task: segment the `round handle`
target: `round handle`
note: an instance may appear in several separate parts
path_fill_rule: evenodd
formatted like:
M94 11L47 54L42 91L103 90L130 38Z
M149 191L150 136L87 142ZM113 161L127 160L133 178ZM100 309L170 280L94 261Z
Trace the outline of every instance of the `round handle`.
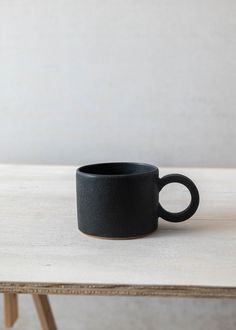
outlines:
M164 178L159 179L158 183L159 191L161 191L164 186L170 183L179 183L184 185L190 192L191 196L191 200L189 206L184 210L180 212L175 213L171 212L168 211L163 208L159 202L158 215L161 217L165 220L172 222L181 222L186 220L190 218L196 211L199 205L199 193L197 188L193 181L185 176L180 174L171 174L163 177Z

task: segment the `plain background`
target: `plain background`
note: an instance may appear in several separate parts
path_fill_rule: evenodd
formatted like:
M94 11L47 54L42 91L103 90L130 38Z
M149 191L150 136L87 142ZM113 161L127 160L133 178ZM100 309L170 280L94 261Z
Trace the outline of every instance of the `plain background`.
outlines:
M0 0L0 162L7 163L78 164L90 162L123 160L144 161L166 166L236 167L236 92L236 2L232 0L69 0ZM235 300L158 299L71 297L53 297L52 301L58 321L59 328L67 330L78 329L169 329L236 329ZM29 297L23 297L22 317L16 329L36 329L37 324Z
M161 165L232 167L236 165L235 141L236 105L236 2L231 0L68 0L0 0L0 162L72 164L112 160L133 160L155 163Z

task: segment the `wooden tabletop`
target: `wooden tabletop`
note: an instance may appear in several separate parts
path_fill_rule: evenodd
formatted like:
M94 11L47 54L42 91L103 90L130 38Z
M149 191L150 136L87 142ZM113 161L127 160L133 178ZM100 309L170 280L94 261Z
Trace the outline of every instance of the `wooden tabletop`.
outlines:
M201 200L199 209L192 219L182 223L174 224L159 219L159 230L145 238L118 241L94 239L83 235L77 230L75 184L75 167L59 166L0 165L0 292L36 293L46 294L133 295L146 295L220 297L236 297L236 169L218 169L160 168L160 176L169 173L183 173L195 181L199 189ZM187 192L177 193L175 187L171 186L161 193L161 202L171 210L186 204L189 197Z

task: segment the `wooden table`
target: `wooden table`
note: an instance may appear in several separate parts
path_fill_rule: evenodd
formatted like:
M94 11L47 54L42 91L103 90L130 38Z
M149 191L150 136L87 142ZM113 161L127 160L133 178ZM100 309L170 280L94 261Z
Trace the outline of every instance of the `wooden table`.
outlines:
M60 166L0 165L0 292L5 293L5 318L15 319L17 314L14 293L33 293L37 309L44 329L54 329L55 325L49 316L49 323L46 315L53 315L48 312L50 307L46 298L46 294L109 295L172 296L236 298L236 169L218 169L160 168L160 175L177 172L187 175L195 181L199 189L201 199L199 209L192 219L182 223L176 224L159 220L159 230L149 236L140 239L116 241L95 239L83 235L77 230L75 184L75 167ZM189 193L175 194L170 190L161 192L161 202L170 209L178 205L184 205ZM12 325L10 321L5 324Z

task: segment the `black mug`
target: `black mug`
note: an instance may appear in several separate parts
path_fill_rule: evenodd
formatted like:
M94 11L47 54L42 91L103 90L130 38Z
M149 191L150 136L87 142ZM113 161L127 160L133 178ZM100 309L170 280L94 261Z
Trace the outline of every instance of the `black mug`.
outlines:
M146 235L157 229L159 217L171 222L179 222L184 221L191 217L197 210L199 203L199 194L194 182L182 174L172 174L159 178L159 172L157 167L149 164L124 162L117 163L104 163L88 165L83 166L77 169L76 176L78 226L80 231L86 234L103 238L118 239L133 238ZM176 213L169 212L163 208L159 202L159 193L164 186L172 182L180 183L187 187L191 195L191 201L188 207L183 211Z

